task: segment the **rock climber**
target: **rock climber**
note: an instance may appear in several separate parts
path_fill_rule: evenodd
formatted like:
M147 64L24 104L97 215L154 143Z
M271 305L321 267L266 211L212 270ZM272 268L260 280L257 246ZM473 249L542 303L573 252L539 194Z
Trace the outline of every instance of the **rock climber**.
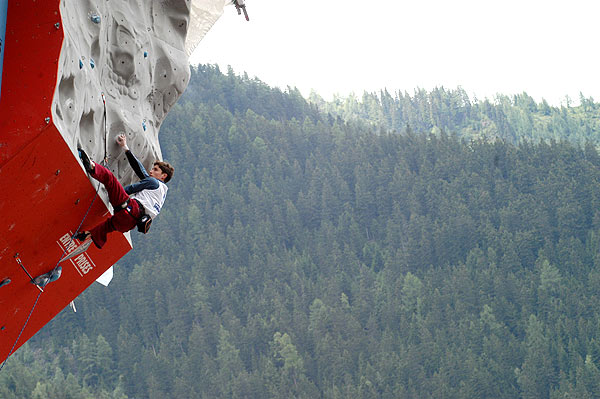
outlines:
M102 248L106 242L108 233L118 231L123 233L132 230L137 226L140 231L146 233L152 220L160 213L166 197L168 189L166 183L170 181L174 172L173 166L166 162L156 160L151 169L147 172L141 163L128 148L125 134L117 136L117 144L123 149L131 167L141 180L124 188L110 170L100 164L93 162L83 150L79 148L79 155L86 171L95 179L104 185L108 193L109 201L114 209L114 214L110 217L90 230L78 233L73 237L82 241L90 237L97 248Z

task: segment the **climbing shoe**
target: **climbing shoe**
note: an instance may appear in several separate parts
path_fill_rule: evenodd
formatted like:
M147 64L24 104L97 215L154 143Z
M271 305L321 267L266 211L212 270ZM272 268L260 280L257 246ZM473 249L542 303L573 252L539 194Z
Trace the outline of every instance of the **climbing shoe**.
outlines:
M94 172L95 166L94 162L90 160L90 159L83 149L79 148L78 147L79 156L82 161L84 167L86 171L90 174Z
M80 241L84 241L89 237L90 233L88 232L79 232L73 236L73 239L76 239Z

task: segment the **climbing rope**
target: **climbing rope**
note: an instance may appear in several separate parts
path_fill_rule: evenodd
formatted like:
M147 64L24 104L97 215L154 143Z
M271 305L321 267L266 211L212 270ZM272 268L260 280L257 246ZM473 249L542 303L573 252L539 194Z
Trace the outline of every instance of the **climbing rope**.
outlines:
M24 330L29 321L30 318L36 306L43 291L40 291L37 297L33 306L30 311L25 323L22 328L9 353L4 361L0 367L0 371L2 370L8 359L12 353Z
M104 166L108 166L108 136L107 119L106 102L104 93L102 91L101 96L103 102L103 106L104 128L104 156L103 163L104 161Z

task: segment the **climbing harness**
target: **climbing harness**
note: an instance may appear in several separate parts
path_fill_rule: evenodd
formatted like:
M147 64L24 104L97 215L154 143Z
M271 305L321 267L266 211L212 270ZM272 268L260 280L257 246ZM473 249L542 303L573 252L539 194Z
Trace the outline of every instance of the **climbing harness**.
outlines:
M117 212L123 210L129 214L133 219L136 219L137 230L142 233L147 234L151 227L152 219L147 213L146 215L145 209L141 202L134 198L130 198L116 209ZM136 218L132 213L131 201L137 202L140 212L140 216Z

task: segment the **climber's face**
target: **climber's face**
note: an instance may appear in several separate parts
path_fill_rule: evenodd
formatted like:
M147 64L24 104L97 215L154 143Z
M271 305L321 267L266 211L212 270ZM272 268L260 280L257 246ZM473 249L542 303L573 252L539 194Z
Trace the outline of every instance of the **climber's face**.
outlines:
M155 164L152 168L148 171L150 176L162 181L164 181L167 176L167 174L162 171L159 166Z

